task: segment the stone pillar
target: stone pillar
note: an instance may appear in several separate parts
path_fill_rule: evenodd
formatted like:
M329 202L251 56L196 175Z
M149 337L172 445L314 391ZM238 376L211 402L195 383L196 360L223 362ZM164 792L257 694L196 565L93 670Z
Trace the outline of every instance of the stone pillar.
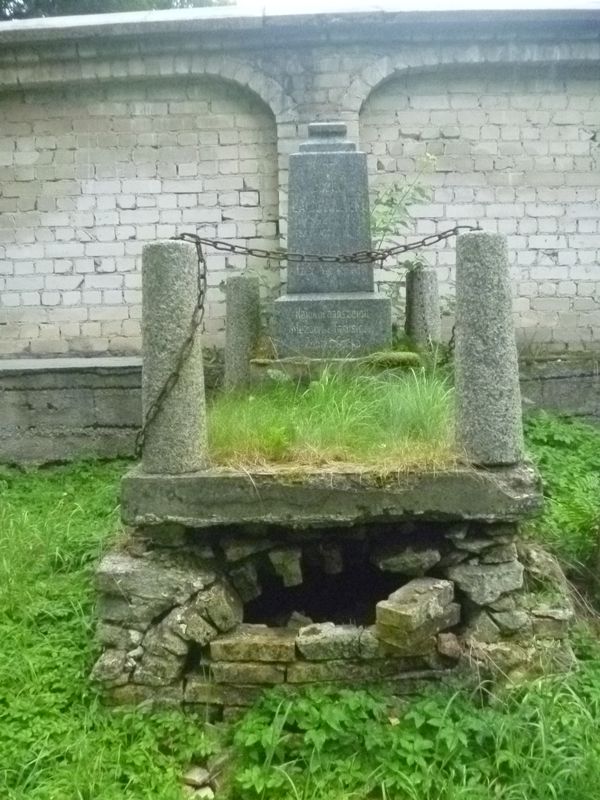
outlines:
M405 332L417 346L426 347L440 342L441 336L441 322L437 273L435 269L417 265L414 269L410 269L406 276L406 301Z
M473 463L489 466L518 463L523 457L523 436L518 361L512 313L512 297L505 236L477 231L464 234L457 238L456 275L456 336L455 369L457 417L457 440Z
M250 381L250 360L255 353L260 332L260 308L259 279L254 276L241 275L229 277L226 282L226 328L224 385L228 391L247 386Z
M388 347L391 342L391 305L389 299L374 293L373 265L369 263L323 263L309 257L313 255L344 255L371 248L368 184L366 154L357 150L355 144L346 140L346 124L329 122L309 124L309 140L300 145L299 152L290 155L289 178L288 251L306 256L301 262L288 261L287 270L287 293L274 303L274 345L279 356L305 355L318 357L356 355Z
M198 269L196 249L192 243L165 239L143 247L142 266L142 325L143 359L142 390L144 418L168 377L175 367L180 348L188 336L198 294ZM200 330L197 330L177 380L147 431L142 457L142 466L145 473L176 474L196 471L206 466L207 453L204 381Z

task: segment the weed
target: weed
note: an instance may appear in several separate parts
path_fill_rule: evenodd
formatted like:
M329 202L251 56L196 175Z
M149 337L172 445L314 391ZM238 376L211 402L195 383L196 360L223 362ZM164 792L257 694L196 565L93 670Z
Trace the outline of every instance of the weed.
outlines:
M237 466L249 466L267 463L284 463L304 466L349 463L390 467L394 469L431 468L455 463L457 457L453 444L453 391L448 381L439 375L419 369L375 376L342 374L327 370L316 380L305 386L288 381L280 382L243 394L221 394L209 408L209 444L211 456L215 463Z

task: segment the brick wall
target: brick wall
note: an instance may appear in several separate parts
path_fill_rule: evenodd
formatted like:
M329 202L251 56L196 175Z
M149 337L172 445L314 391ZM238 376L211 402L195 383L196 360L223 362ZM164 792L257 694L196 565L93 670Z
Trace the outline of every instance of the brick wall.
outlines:
M568 68L510 70L510 68L480 69L475 76L459 69L389 81L371 92L361 112L361 144L369 154L370 173L375 187L397 180L399 175L418 175L426 153L436 156L432 172L424 171L420 181L430 187L431 202L412 206L416 233L423 235L437 232L457 223L476 224L507 236L512 267L515 321L523 347L543 343L549 349L587 349L600 337L600 174L599 169L600 143L600 96L597 75ZM448 241L428 255L428 261L437 267L446 309L451 314L453 291L454 241ZM379 272L380 282L390 281L389 273Z
M33 32L12 23L0 26L0 356L80 353L119 354L139 351L140 251L146 241L199 227L206 235L269 246L285 242L287 163L313 119L341 118L368 153L372 185L414 176L425 153L436 155L435 170L422 178L432 187L432 202L414 209L416 234L425 234L461 222L479 222L487 229L507 234L512 257L516 323L524 349L578 350L596 348L600 323L598 258L600 251L600 44L584 12L486 15L336 15L253 19L208 17L206 12L182 12L168 29L150 16L122 18L103 31L83 19L67 30L48 20ZM249 266L261 271L266 295L272 294L286 276L244 257L209 254L209 304L206 322L206 343L223 344L225 275ZM427 255L438 268L450 327L453 289L453 243ZM382 291L396 288L399 277L388 270L376 275Z

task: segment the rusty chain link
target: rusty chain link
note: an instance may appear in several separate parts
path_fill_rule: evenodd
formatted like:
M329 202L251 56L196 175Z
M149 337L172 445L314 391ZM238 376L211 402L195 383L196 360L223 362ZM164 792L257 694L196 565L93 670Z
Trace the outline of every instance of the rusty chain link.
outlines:
M149 428L178 380L182 369L190 353L196 333L204 319L207 282L207 267L203 247L208 246L218 251L289 263L302 263L311 262L337 264L353 264L378 263L381 268L388 258L435 244L457 235L462 230L480 230L479 226L465 225L457 225L452 228L437 234L431 234L413 242L382 249L357 251L349 254L331 255L293 253L282 249L270 250L236 244L222 240L209 238L192 233L182 233L170 238L174 239L195 244L198 263L198 290L196 304L190 321L189 330L178 352L174 367L144 415L143 423L135 439L134 452L137 459L141 456Z

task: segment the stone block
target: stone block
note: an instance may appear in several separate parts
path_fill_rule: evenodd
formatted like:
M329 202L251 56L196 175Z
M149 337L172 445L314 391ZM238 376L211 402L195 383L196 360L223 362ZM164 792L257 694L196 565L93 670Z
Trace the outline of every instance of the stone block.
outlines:
M287 683L296 684L322 682L337 682L355 684L364 682L375 681L396 676L400 676L404 673L422 668L423 660L419 658L383 658L378 660L368 661L356 661L340 660L313 662L296 662L289 665L287 671Z
M293 661L296 656L295 642L296 638L295 630L283 628L271 628L264 625L243 624L237 627L233 633L221 636L211 642L210 649L211 658L215 661L231 661L288 662Z
M508 563L486 565L462 564L448 568L447 573L448 577L475 603L482 606L487 605L499 599L501 595L522 588L524 569L522 564L516 560Z
M275 572L281 579L284 586L289 587L300 585L303 581L302 568L302 550L298 547L278 547L269 551L268 556Z
M286 674L286 668L284 664L261 663L227 662L214 662L209 665L215 683L240 684L264 684L271 685L284 683Z
M422 576L440 561L441 555L438 549L430 546L391 544L384 544L374 549L371 558L372 563L382 571L398 573L410 576Z
M437 635L437 647L438 653L446 658L456 661L460 660L463 654L463 650L460 641L456 635L456 634L449 632L442 632Z
M481 564L496 564L510 562L517 559L517 549L515 544L511 542L507 544L501 544L491 547L483 552L480 557Z
M169 614L156 625L149 629L142 642L142 646L145 652L151 654L159 656L165 651L173 655L180 656L186 656L188 651L188 643L178 635L176 626L179 622L180 612L178 608Z
M243 614L243 605L237 593L226 582L221 581L205 591L199 593L189 607L203 617L207 618L219 631L227 632L242 622Z
M127 683L134 664L129 662L126 651L111 648L104 651L95 663L91 673L91 680L95 681L107 687L112 687L122 685Z
M137 647L141 642L143 637L142 633L136 630L128 629L118 625L99 622L96 628L96 638L99 643L105 646L116 648L127 651Z
M238 565L228 570L228 575L230 580L241 599L245 603L257 598L261 595L262 591L256 566L253 562L249 561Z
M161 653L155 653L145 652L135 670L133 674L133 683L156 687L162 687L170 685L179 680L182 674L185 661L185 656L179 656L164 650Z
M300 629L296 639L296 646L300 654L307 660L315 661L358 658L360 653L360 643L361 629L351 625L336 625L330 622L313 624Z
M529 634L532 630L532 621L530 616L526 611L516 610L511 610L491 612L490 616L502 632L508 635L518 633Z
M470 640L474 639L480 642L489 643L499 642L501 636L501 632L499 627L486 611L482 610L475 614L469 622L465 630L464 635L466 639Z
M376 619L378 624L391 625L407 633L412 633L444 615L446 608L451 604L454 597L454 585L449 581L433 578L416 578L389 596L388 600L380 601L376 607Z
M131 683L112 689L108 697L110 703L114 705L142 705L146 707L165 707L176 708L181 705L183 697L182 684L180 682L172 686L151 686Z
M316 357L335 356L344 357L388 349L391 344L391 304L389 298L371 293L348 292L335 294L288 294L277 299L273 305L274 343L278 357L302 355Z
M182 557L152 553L137 558L125 553L108 553L101 561L96 572L96 589L100 593L99 610L100 616L105 619L115 621L148 623L174 606L185 602L193 595L211 585L215 579L215 572L204 567L192 565Z
M376 627L377 635L380 641L382 648L386 655L391 656L405 657L428 656L433 654L436 650L436 639L435 635L423 633L414 633L408 636L405 632L394 626L377 623Z
M192 674L187 677L185 684L183 700L185 704L218 705L247 707L253 704L258 698L263 690L262 686L256 685L250 686L218 684L207 679L206 675Z
M256 554L272 548L276 543L266 538L229 538L219 542L224 552L227 561L234 562L242 560Z

